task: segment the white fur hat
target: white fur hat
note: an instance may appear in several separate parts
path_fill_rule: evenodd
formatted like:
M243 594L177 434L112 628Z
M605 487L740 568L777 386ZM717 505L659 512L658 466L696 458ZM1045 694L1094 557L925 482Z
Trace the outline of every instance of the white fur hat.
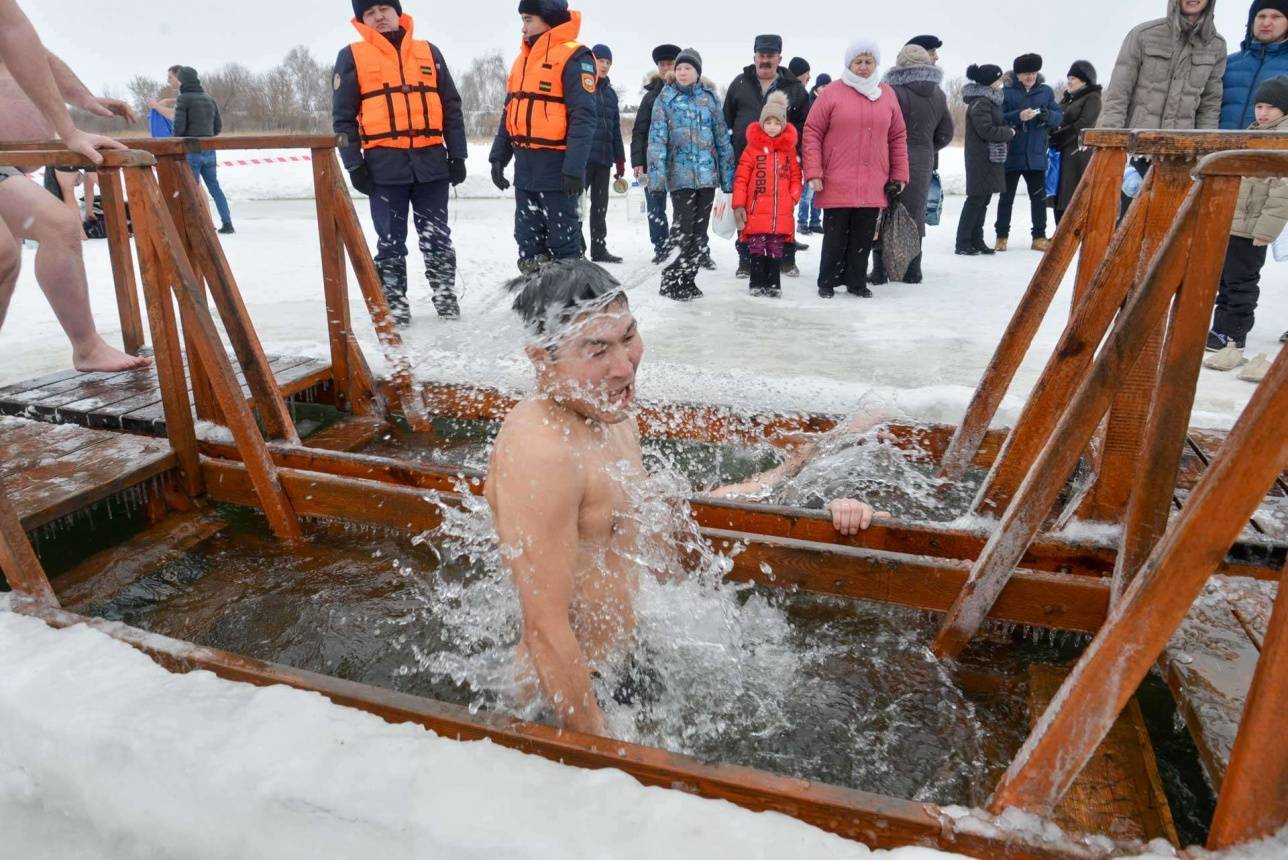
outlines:
M876 41L869 39L857 39L850 44L846 49L843 68L848 69L855 58L862 54L868 54L874 57L875 61L879 64L881 60L880 49Z

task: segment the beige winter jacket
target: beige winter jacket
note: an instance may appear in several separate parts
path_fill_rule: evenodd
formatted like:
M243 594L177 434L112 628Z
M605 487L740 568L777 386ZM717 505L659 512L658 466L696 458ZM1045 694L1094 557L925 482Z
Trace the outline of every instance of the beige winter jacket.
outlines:
M1215 0L1211 0L1197 24L1190 27L1181 15L1180 0L1169 0L1167 17L1147 22L1134 28L1125 39L1104 98L1099 128L1164 129L1216 129L1219 125L1227 51L1226 42L1216 31L1214 20Z
M1230 235L1252 240L1259 239L1269 243L1278 238L1288 224L1288 181L1282 178L1264 179L1245 178L1241 184ZM1288 133L1288 115L1265 126L1253 125L1252 130L1281 130Z

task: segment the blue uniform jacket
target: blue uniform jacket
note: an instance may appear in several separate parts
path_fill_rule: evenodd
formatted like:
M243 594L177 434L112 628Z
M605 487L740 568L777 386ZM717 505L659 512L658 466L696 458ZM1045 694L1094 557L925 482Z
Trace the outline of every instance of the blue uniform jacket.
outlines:
M1241 45L1241 50L1229 56L1223 81L1224 87L1219 128L1225 130L1246 130L1255 120L1255 96L1257 88L1269 78L1288 74L1288 42L1268 45L1256 42L1250 34Z
M625 151L621 125L619 98L607 77L598 82L597 90L598 106L598 117L595 135L588 161L592 164L603 165L614 165L625 160Z
M598 95L585 89L582 83L582 74L598 74L595 60L589 48L582 46L567 63L563 77L564 96L568 112L567 150L539 150L513 147L507 130L503 113L489 158L491 162L508 165L512 157L515 161L514 186L521 190L531 192L560 191L562 175L583 179L594 139L598 120Z
M347 45L337 56L333 86L332 116L334 133L347 136L347 143L339 149L345 169L352 170L365 162L375 183L382 185L407 185L448 180L448 158L464 159L469 155L461 98L441 52L431 43L432 52L437 69L439 93L443 108L445 146L425 147L407 150L384 147L373 147L363 151L360 142L358 121L361 105L360 90L352 48Z
M1041 75L1032 90L1026 91L1013 74L1008 73L1003 91L1004 100L1002 107L1004 122L1016 130L1016 135L1011 142L1005 167L1006 172L1047 171L1050 133L1061 125L1064 110L1057 104L1053 90L1045 84ZM1045 110L1046 114L1023 123L1020 119L1020 112L1028 109Z

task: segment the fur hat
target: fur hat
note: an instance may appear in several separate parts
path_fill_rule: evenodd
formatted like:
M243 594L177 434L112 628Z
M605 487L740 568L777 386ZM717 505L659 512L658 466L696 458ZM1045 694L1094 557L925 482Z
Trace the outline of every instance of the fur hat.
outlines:
M781 54L783 46L783 40L781 36L770 34L756 36L754 43L754 52L766 54Z
M785 125L788 107L788 100L785 94L779 90L770 94L760 116L760 122L762 126L767 119L773 118L778 120Z
M680 52L675 61L677 66L681 64L687 64L693 67L701 77L703 67L701 54L692 48L686 48Z
M400 17L403 13L401 3L397 0L353 0L352 5L355 19L361 21L366 11L372 7L378 5L388 5L393 7Z
M1258 104L1263 103L1273 105L1288 114L1288 76L1282 75L1268 79L1258 86L1253 101Z
M1088 85L1093 85L1097 84L1097 73L1095 68L1089 61L1083 60L1079 60L1074 62L1069 71L1067 77L1075 77L1081 79Z
M929 66L934 64L929 52L923 47L909 42L899 53L896 60L896 66L900 67L917 66Z
M592 49L592 53L596 59L601 60L613 61L613 57L611 49L607 45L601 44L596 44Z
M671 44L664 44L656 47L652 53L652 59L655 65L659 64L664 61L674 61L680 54L682 49L678 46Z
M919 46L928 52L943 47L943 43L937 36L931 35L918 35L909 40L907 44Z
M791 73L798 78L802 75L810 72L811 68L809 62L803 58L799 57L794 57L789 63L788 68Z
M873 56L878 65L881 59L879 46L874 40L868 39L858 39L853 42L847 47L844 58L844 67L847 71L855 58L862 54L867 54Z
M990 64L982 65L972 65L967 68L966 76L969 80L982 86L991 86L1003 76L1003 71L999 66Z
M556 27L568 22L571 18L567 0L520 0L518 11L520 15L534 15L540 17L551 27Z
M1013 70L1016 75L1041 72L1043 65L1043 61L1041 56L1036 54L1024 54L1015 59L1013 65Z

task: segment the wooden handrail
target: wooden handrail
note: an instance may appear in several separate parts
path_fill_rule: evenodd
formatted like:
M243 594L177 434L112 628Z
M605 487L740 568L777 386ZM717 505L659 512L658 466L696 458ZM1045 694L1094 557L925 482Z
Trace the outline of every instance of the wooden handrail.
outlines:
M309 150L321 148L334 148L345 143L345 137L333 135L228 135L209 138L166 138L122 137L120 141L132 149L150 153L155 156L182 156L212 150L238 151L266 149L285 150ZM58 139L32 142L0 142L0 151L7 153L23 153L40 151L67 152L65 145Z
M152 154L138 149L101 151L102 164L96 165L83 155L72 152L64 148L46 149L16 149L0 148L0 165L13 167L28 171L32 171L46 167L62 167L86 169L93 168L155 167L156 161Z
M1213 153L1201 159L1192 172L1196 177L1219 176L1229 176L1259 178L1275 178L1288 177L1288 151L1246 151L1233 150Z

